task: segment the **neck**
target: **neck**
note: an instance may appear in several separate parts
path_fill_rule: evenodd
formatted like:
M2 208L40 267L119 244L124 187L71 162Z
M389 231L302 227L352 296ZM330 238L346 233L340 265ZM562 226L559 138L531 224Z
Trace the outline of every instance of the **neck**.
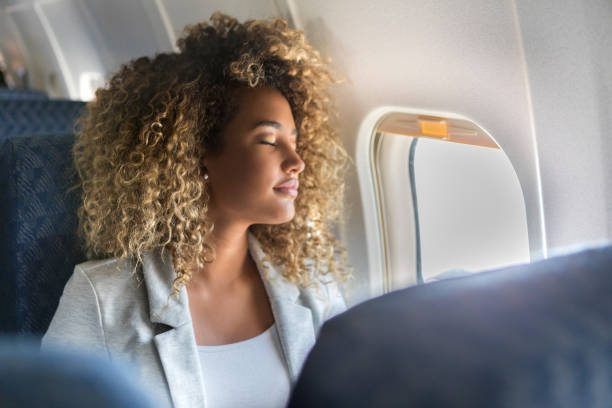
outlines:
M217 290L230 290L249 280L253 268L248 249L248 225L234 222L225 222L221 220L215 220L211 243L215 250L215 261L194 272L188 285L188 289L198 291Z

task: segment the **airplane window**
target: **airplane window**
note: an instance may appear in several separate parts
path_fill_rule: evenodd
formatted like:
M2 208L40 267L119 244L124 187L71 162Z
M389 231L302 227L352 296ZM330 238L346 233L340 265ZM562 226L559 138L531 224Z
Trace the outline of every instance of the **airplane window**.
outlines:
M507 156L487 133L473 122L463 119L435 117L413 114L396 114L387 116L378 127L372 145L372 154L379 213L384 265L384 286L387 291L417 283L424 283L449 277L460 276L513 263L529 261L526 213L522 191L516 174Z
M8 76L5 72L5 67L4 60L1 50L0 52L0 87L6 87L8 86L6 77Z
M25 63L21 54L20 54L14 41L12 41L7 36L0 45L0 70L2 77L0 86L5 87L27 87L28 83L27 72L25 68ZM4 48L9 52L3 52L2 48ZM3 34L1 30L0 29L0 34Z

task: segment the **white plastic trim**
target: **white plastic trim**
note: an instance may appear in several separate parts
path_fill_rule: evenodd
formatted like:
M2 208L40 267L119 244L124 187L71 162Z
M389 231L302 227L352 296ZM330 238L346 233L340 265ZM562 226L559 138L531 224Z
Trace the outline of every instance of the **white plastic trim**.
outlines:
M22 1L18 3L12 4L6 7L4 11L8 13L27 10L37 4L39 5L58 2L64 1L66 0L33 0L31 1Z
M534 155L536 175L537 191L539 214L541 230L541 248L543 258L548 258L547 243L547 237L545 220L541 177L540 168L538 144L536 134L532 97L524 46L524 42L521 31L519 17L516 0L512 0L512 9L515 27L515 30L517 34L522 67L523 79L526 89L527 105L530 129L532 141L534 148ZM535 260L532 255L532 260Z
M162 21L169 41L171 45L174 52L178 52L179 50L176 44L176 36L170 19L166 8L162 1L163 0L154 0L160 17Z
M378 126L385 116L391 113L401 113L444 117L469 121L477 125L494 141L499 144L491 134L481 125L472 119L455 113L396 106L382 106L372 110L366 115L359 128L356 146L355 157L361 195L368 256L370 295L374 297L385 293L391 282L386 282L385 276L388 276L385 270L385 251L383 247L382 230L380 219L380 203L377 202L374 169L373 144L373 137Z
M366 235L366 240L368 260L368 272L371 297L379 296L385 292L384 272L385 268L383 243L381 237L381 229L378 208L375 191L375 186L373 170L373 159L372 144L374 132L383 116L393 110L382 106L371 111L366 115L359 128L355 154L363 211L363 218Z
M294 0L286 0L286 5L288 9L290 15L293 21L294 27L294 28L299 30L303 30L303 25L299 16L298 8Z

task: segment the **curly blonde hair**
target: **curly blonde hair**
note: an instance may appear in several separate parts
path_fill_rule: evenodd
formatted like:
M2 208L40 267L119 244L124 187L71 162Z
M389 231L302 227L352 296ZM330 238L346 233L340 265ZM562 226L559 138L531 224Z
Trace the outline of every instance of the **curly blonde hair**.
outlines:
M132 258L141 266L143 252L159 249L169 252L177 275L173 283L173 296L190 281L193 266L201 267L214 260L215 252L210 243L213 223L207 216L209 195L201 161L205 153L219 152L224 148L220 132L236 113L236 88L267 86L278 89L289 101L300 136L296 150L307 165L300 177L300 193L295 202L295 216L290 222L277 225L252 225L250 229L260 242L268 260L283 267L283 276L303 288L324 275L344 281L350 277L346 263L346 251L330 229L342 225L344 177L350 161L329 118L330 112L335 114L329 92L330 85L344 81L334 79L318 51L307 43L301 30L290 29L285 19L239 21L216 11L209 21L185 27L185 36L178 40L179 53L159 53L152 58L141 57L124 64L104 88L100 88L77 123L73 153L82 191L82 202L78 211L80 232L88 258L109 257Z

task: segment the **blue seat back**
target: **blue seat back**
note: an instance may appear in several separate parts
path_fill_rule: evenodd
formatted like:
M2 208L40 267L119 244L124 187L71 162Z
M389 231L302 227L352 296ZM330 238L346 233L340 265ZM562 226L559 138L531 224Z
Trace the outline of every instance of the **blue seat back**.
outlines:
M64 286L71 274L75 265L85 260L79 248L76 234L79 191L68 192L69 188L77 183L76 173L72 169L71 149L74 142L73 134L50 134L44 135L17 137L0 142L0 228L2 232L0 242L0 332L30 333L41 336L46 330L55 311Z
M71 133L75 122L85 105L85 103L80 101L62 100L46 100L16 99L14 100L0 100L0 141L11 137L30 134L55 133Z
M51 349L47 348L41 351L36 343L35 339L0 336L0 406L4 408L22 407L33 408L69 408L73 407L104 408L110 407L149 408L155 406L148 390L138 379L136 367L125 362L110 362L106 355L96 355L84 350Z
M44 93L40 91L28 89L20 88L14 88L0 87L0 100L13 100L18 99L41 100L47 100L48 96Z

